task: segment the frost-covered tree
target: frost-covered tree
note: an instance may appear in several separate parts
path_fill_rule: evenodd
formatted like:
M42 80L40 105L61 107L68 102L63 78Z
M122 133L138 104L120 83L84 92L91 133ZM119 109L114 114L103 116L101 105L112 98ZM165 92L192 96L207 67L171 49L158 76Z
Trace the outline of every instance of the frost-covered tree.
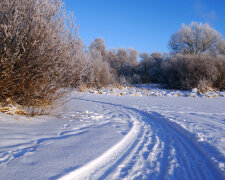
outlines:
M105 42L103 38L98 38L93 41L91 43L89 47L89 49L95 49L97 50L101 53L101 57L102 55L104 61L108 61L108 54L106 48Z
M178 53L183 54L205 54L212 55L225 54L225 44L224 39L221 34L214 29L208 24L205 24L193 22L191 24L187 25L183 24L180 30L179 30L173 34L172 35L169 42L169 47L173 53L178 54Z
M136 49L131 48L130 47L127 51L129 55L129 64L132 66L136 66L138 63L137 56L138 58L138 51L134 50Z
M144 83L153 82L158 82L160 70L161 61L162 62L164 57L163 56L160 52L153 52L151 55L145 52L140 54L140 59L139 72L141 75L142 80Z
M125 67L123 66L128 66L133 67L137 65L138 63L137 59L138 53L137 51L131 48L126 49L124 48L119 48L117 51L116 56L117 66L118 66L117 68L119 69Z
M113 78L110 71L110 66L108 62L104 61L103 57L101 53L102 52L97 49L93 48L90 48L88 52L86 54L86 61L88 62L89 68L87 75L86 82L87 85L89 86L100 87L105 86L113 82Z

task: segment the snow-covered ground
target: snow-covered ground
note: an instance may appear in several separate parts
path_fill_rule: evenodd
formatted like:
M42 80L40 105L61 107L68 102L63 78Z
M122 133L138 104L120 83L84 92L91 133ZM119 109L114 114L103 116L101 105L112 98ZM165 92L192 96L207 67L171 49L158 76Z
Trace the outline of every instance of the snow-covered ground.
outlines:
M132 97L127 95L128 89L122 92L127 96L119 96L107 95L103 93L99 94L89 93L80 93L78 98L77 93L73 94L68 102L54 111L51 115L30 118L14 115L0 114L0 180L37 179L59 179L63 180L74 179L184 179L225 179L225 99L220 97L218 98L206 98L199 96L200 98L187 97L155 96L136 96Z
M217 91L212 89L211 91L203 93L201 92L196 88L195 88L191 91L172 90L164 89L158 84L139 84L135 86L125 86L127 85L122 86L109 88L93 89L86 89L86 92L97 94L102 94L120 96L159 96L178 97L203 97L212 98L217 97L215 98L221 97L225 98L225 91Z

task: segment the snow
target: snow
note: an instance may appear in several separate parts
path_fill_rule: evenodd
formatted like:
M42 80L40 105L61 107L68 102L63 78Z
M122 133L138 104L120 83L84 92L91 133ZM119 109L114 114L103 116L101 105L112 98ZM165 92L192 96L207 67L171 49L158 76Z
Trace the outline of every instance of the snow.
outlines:
M139 84L135 86L129 86L123 85L125 86L107 88L93 89L87 89L86 91L90 93L98 94L102 94L118 96L145 96L159 96L178 97L202 97L213 98L217 97L224 98L225 96L225 91L220 91L212 90L208 92L202 93L196 88L195 88L190 91L172 90L164 89L158 84Z
M74 179L198 179L225 179L225 99L221 95L208 98L204 95L200 96L197 92L196 98L186 95L195 92L167 91L156 87L148 91L155 92L156 96L148 96L140 91L139 87L132 87L137 96L131 96L130 88L113 89L114 95L111 90L102 90L97 93L81 93L78 98L76 93L72 94L68 102L54 110L50 115L28 118L24 116L0 114L0 180L17 179L59 179L63 180ZM214 92L219 95L224 92Z

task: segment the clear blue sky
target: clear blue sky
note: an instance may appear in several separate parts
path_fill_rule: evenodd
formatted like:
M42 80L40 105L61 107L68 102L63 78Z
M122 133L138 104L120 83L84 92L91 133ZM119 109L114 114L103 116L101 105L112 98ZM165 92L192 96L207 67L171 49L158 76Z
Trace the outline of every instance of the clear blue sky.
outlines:
M107 49L123 47L127 48L131 47L141 52L146 52L150 53L154 51L164 52L168 52L167 44L171 34L178 30L181 26L182 23L189 24L193 21L199 22L208 23L224 36L225 36L225 0L65 0L66 7L68 11L72 11L76 18L76 22L79 26L79 35L84 41L87 46L90 44L90 41L98 37L102 37L106 43Z

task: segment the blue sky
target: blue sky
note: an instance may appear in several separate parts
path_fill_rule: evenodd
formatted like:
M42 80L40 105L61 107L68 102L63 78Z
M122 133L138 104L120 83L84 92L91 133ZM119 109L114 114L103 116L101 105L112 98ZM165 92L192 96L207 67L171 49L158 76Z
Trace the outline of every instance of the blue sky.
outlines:
M106 43L107 49L123 47L128 48L133 48L141 52L146 52L151 53L155 51L164 52L168 52L168 41L171 35L180 28L182 23L189 24L193 21L198 22L208 23L224 36L225 36L225 0L146 0L65 0L66 7L68 11L72 11L76 18L76 22L79 26L79 35L87 46L90 44L90 41L98 37L102 37Z

